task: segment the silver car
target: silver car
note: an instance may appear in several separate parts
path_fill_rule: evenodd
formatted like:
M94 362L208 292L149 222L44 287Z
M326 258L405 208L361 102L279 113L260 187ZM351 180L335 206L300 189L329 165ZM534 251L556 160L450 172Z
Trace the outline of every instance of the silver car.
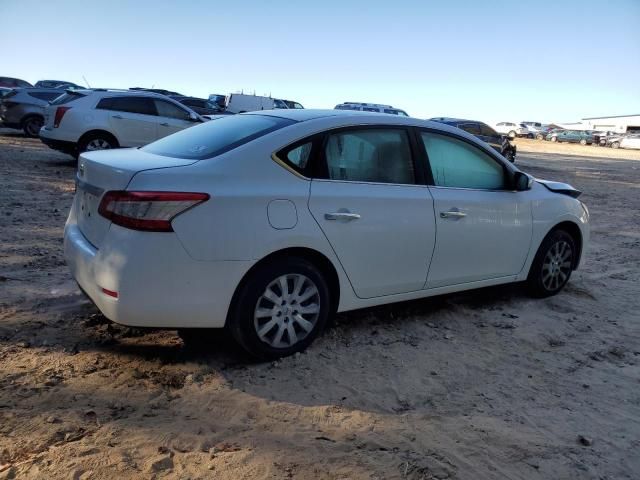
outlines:
M43 88L18 88L12 90L0 98L0 125L5 128L9 128L23 130L26 136L31 137L38 137L39 132L44 123L44 107L51 101L64 93L64 90Z

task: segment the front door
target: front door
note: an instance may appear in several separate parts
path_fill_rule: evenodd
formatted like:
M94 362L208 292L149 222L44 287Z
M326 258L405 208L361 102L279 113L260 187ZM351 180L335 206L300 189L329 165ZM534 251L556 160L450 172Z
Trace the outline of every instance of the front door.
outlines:
M157 138L162 138L166 136L177 132L194 125L194 121L190 119L190 112L170 102L164 100L154 99L155 104L158 114L158 123Z
M509 188L508 176L504 165L479 147L460 139L427 131L419 133L427 153L434 184L430 189L433 197L437 229L436 244L425 288L433 288L517 275L522 269L529 251L532 233L531 203L526 192L516 192Z
M319 156L325 168L324 178L312 180L309 204L310 211L334 250L358 297L367 298L416 291L424 287L435 240L435 223L432 198L427 186L418 184L408 131L404 128L390 127L372 128L352 127L327 134Z

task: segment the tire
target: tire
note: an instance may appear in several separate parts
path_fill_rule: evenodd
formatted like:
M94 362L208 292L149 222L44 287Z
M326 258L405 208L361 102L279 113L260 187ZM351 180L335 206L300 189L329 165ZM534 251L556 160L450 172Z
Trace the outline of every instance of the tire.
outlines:
M529 272L527 282L530 293L536 297L548 297L559 293L569 280L576 260L577 249L573 237L564 230L560 229L551 232L545 237L537 252Z
M618 149L620 147L620 143L618 142L614 142L612 143L611 144L611 148Z
M515 163L515 156L512 150L510 150L506 152L505 157L509 162L514 163Z
M537 134L535 138L537 139L535 140L543 140L544 138L545 137L541 134Z
M587 143L586 139L581 139L579 143L584 146L585 145L587 145Z
M556 136L552 136L550 140L550 141L554 142L557 142L558 141Z
M82 153L88 151L94 151L108 149L118 148L118 143L114 137L107 133L95 132L82 137L78 144L78 153Z
M22 127L24 132L26 136L31 138L35 138L39 136L39 132L44 123L43 117L38 116L30 116L25 119L22 123Z
M516 132L512 130L508 132L508 137L514 139L512 138L516 138Z
M240 286L236 293L227 323L227 327L232 336L241 347L252 356L262 360L268 360L287 356L306 349L326 326L331 308L329 288L321 272L310 262L301 258L293 257L275 260L259 267ZM298 308L307 309L305 313L298 312ZM283 292L283 280L287 291Z

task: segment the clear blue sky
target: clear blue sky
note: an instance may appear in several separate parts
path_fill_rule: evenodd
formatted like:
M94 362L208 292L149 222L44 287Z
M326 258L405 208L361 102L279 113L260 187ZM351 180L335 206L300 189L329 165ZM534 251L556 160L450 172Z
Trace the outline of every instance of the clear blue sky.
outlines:
M83 83L83 74L93 87L156 86L196 96L244 90L299 101L308 108L330 108L346 100L393 104L416 117L457 116L493 121L506 120L573 121L587 116L640 114L640 0L483 1L479 0L418 1L263 1L241 0L233 2L195 1L48 1L0 0L0 75L15 76L32 82L50 78Z

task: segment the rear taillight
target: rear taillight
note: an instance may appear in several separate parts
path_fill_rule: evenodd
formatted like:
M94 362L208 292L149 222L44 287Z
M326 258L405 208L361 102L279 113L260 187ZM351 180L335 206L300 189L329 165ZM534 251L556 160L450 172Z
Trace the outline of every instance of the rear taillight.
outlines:
M103 196L98 210L99 214L116 224L130 229L146 231L163 232L173 232L171 223L172 219L191 208L209 199L209 194L203 193L131 191L109 191Z
M55 114L54 121L54 128L58 128L63 118L66 113L71 107L57 107Z

